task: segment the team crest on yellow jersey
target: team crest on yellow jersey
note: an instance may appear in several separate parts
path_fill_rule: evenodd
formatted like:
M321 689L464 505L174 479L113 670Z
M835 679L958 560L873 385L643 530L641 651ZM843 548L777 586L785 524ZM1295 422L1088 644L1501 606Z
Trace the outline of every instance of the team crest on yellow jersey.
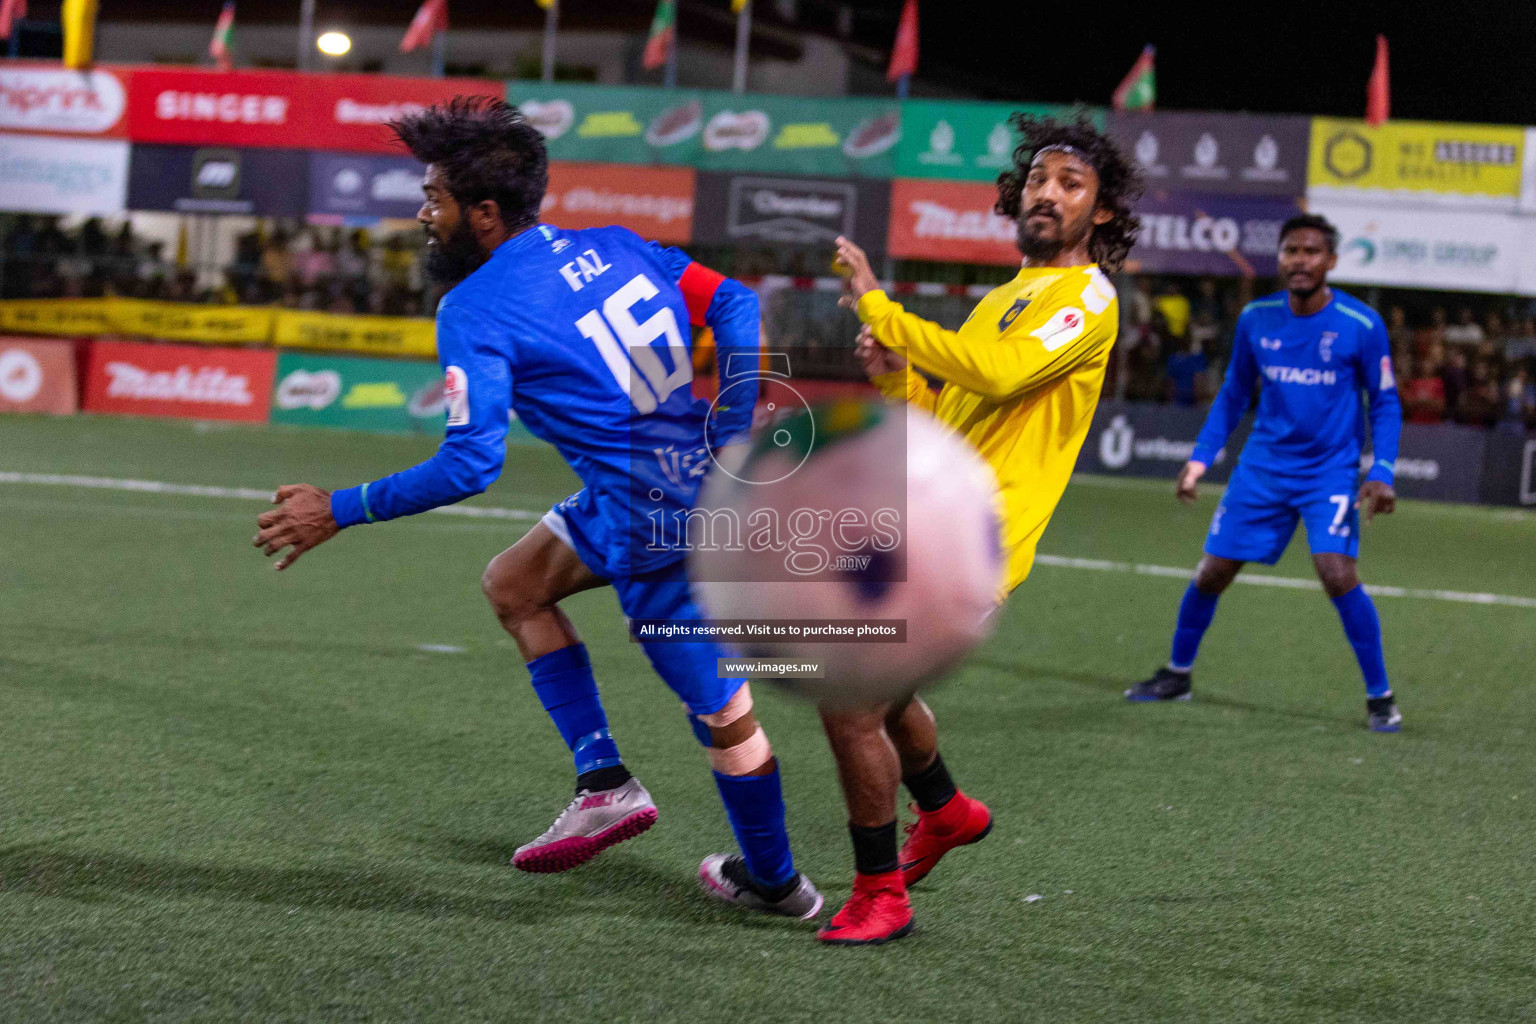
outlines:
M1032 300L1020 298L1015 300L1012 305L999 320L998 325L999 332L1006 331L1025 309Z

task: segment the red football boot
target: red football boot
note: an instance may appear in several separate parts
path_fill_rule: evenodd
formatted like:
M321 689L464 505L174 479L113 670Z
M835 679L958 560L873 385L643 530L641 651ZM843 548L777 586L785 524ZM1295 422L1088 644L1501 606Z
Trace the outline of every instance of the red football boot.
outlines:
M979 841L989 833L992 827L992 818L985 804L958 791L955 796L940 809L933 812L918 811L918 821L904 827L908 837L899 853L898 862L906 885L911 886L925 877L945 854L958 847Z
M914 922L906 890L899 870L878 874L856 874L852 894L842 908L817 934L817 939L823 943L847 946L880 944L906 936L913 930Z

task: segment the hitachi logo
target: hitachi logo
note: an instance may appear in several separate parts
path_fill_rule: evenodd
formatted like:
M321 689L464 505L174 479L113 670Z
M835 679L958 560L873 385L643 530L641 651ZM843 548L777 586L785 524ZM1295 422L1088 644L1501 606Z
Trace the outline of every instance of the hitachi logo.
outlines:
M1262 368L1264 376L1267 380L1278 383L1287 383L1313 386L1320 385L1331 386L1337 383L1337 371L1283 366L1269 365Z

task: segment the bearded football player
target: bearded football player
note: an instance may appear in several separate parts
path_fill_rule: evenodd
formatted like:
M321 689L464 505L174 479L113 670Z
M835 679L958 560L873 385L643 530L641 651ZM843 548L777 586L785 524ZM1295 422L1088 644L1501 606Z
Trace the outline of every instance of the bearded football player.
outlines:
M1040 537L1066 487L1097 404L1118 326L1117 295L1106 275L1120 269L1140 226L1130 209L1141 191L1139 172L1086 118L1067 122L1016 115L1011 121L1023 136L1011 169L999 177L996 212L1017 222L1017 244L1023 258L1019 275L985 296L959 331L950 331L907 312L881 289L862 250L843 238L837 256L848 276L847 303L863 323L857 352L872 381L887 397L916 404L968 440L992 466L999 485L1002 547L1007 566L1004 597L1027 578ZM986 837L993 825L988 807L958 788L938 750L935 716L923 700L915 696L891 706L857 709L825 707L821 712L847 803L856 870L852 897L817 937L837 945L876 944L907 935L914 925L907 888L926 876L948 852ZM917 817L898 851L896 809L899 782L915 799ZM930 376L944 382L935 392Z

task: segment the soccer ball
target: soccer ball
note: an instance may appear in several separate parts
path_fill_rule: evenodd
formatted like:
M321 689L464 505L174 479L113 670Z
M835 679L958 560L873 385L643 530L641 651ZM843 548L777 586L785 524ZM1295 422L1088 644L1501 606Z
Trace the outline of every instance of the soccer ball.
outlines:
M788 678L758 673L811 700L861 705L899 699L942 676L989 634L1004 578L998 531L996 483L990 468L968 444L918 409L877 402L846 400L812 408L759 431L747 456L732 467L718 463L703 487L687 541L690 577L696 596L710 619L744 622L743 632L724 640L745 655L822 663L823 678Z

